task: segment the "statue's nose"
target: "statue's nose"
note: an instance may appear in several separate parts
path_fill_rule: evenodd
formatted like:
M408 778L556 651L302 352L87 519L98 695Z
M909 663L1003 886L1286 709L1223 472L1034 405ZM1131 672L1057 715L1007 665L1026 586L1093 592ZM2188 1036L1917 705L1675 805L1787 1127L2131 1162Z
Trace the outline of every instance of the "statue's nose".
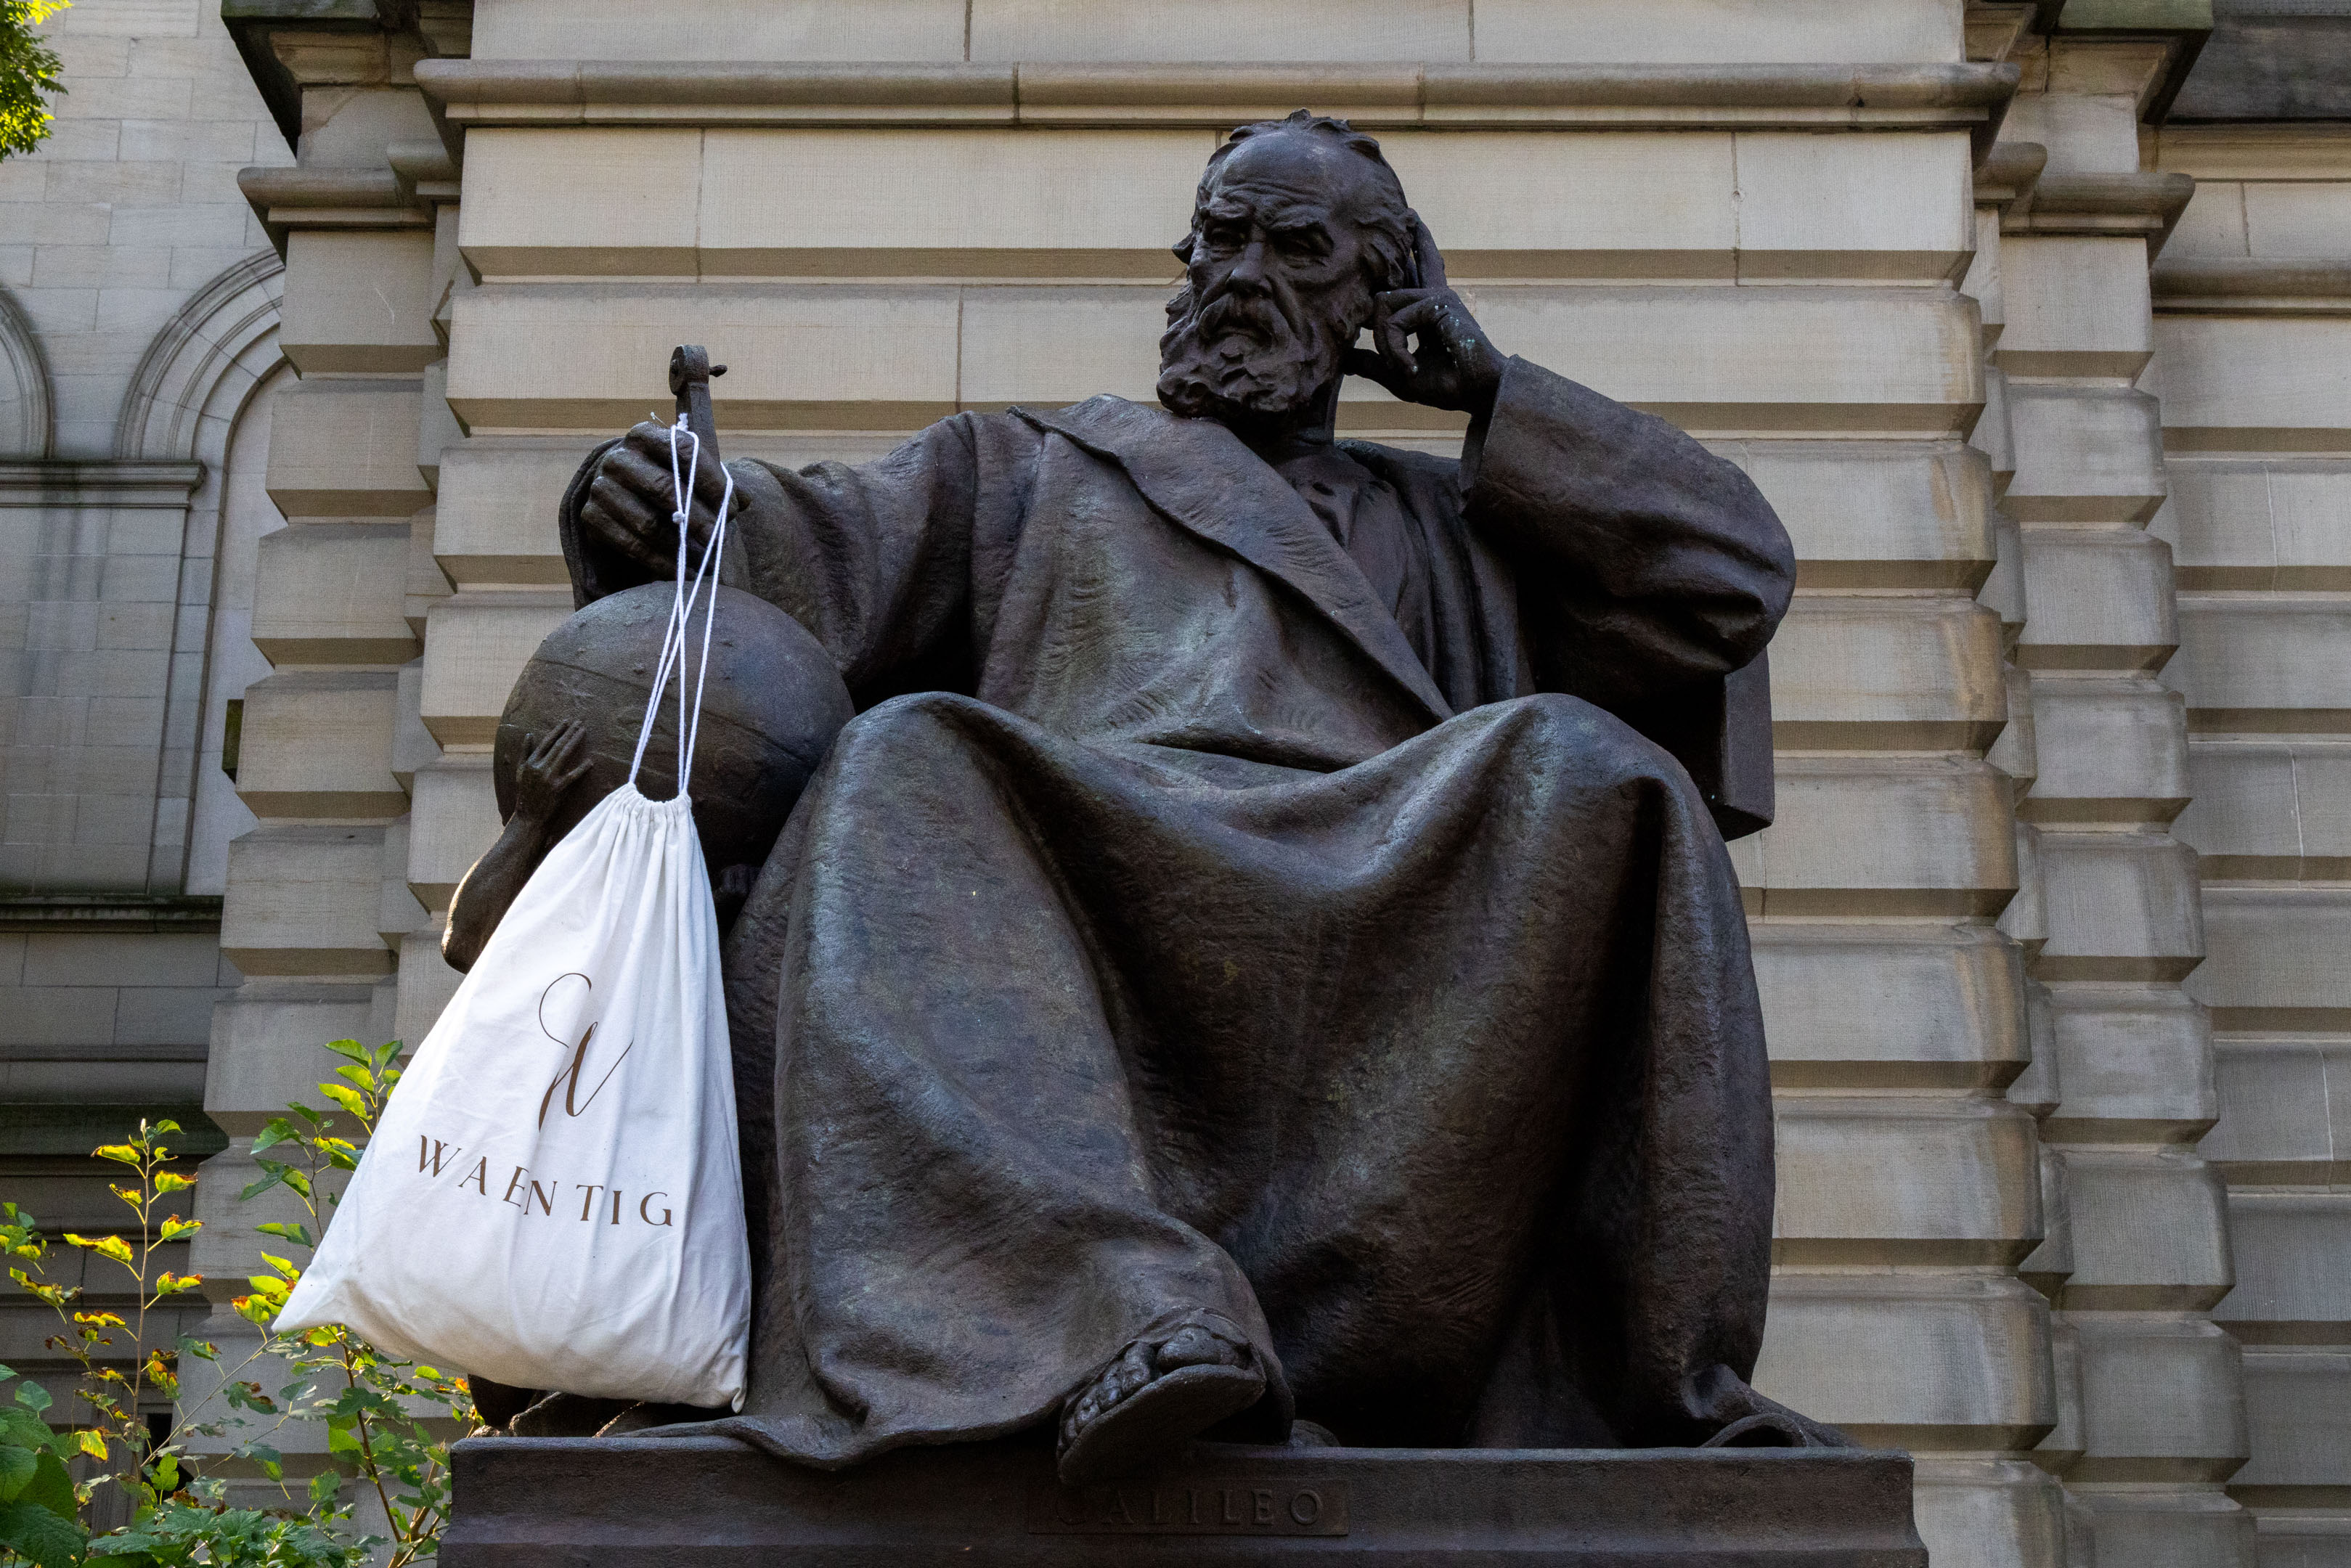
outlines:
M1249 243L1228 275L1227 284L1229 288L1250 293L1265 293L1270 287L1266 267L1265 244L1260 238Z

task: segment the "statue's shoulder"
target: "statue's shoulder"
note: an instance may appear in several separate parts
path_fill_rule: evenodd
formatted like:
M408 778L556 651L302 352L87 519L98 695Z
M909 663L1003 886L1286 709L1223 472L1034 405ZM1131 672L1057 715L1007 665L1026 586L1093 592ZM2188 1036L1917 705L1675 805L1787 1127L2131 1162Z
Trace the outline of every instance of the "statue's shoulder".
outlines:
M1060 408L1041 410L1015 405L1003 416L1019 420L1041 434L1059 434L1091 451L1111 455L1122 455L1150 448L1183 447L1211 436L1229 439L1228 434L1211 421L1184 419L1155 402L1139 402L1107 392Z

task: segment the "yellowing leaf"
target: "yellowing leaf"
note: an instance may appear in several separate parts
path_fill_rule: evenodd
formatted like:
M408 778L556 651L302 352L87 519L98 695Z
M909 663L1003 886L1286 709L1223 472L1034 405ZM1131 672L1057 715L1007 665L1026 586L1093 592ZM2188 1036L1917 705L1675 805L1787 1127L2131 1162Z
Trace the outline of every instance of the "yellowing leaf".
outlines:
M319 1092L334 1104L356 1116L365 1116L366 1103L357 1090L346 1084L329 1082L319 1084Z
M90 1238L73 1233L67 1233L65 1238L72 1246L94 1251L102 1256L127 1266L132 1263L132 1255L130 1247L120 1236Z
M165 1171L157 1173L154 1181L155 1190L159 1196L187 1190L196 1186L194 1178L173 1172Z
M102 1436L94 1429L83 1428L74 1434L76 1444L82 1452L100 1460L109 1458L108 1448Z
M127 1144L101 1145L92 1151L93 1156L128 1165L138 1166L141 1157L141 1152L136 1146Z

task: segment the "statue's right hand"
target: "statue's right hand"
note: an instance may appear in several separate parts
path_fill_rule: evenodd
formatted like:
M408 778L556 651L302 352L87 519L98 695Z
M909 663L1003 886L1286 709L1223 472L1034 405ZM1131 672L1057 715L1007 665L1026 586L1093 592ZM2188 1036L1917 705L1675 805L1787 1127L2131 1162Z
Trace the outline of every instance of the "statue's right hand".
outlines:
M676 509L668 428L650 422L639 423L601 458L580 514L583 525L595 536L659 578L675 575L678 541L674 514ZM716 508L725 490L719 464L706 460L696 465L691 517L689 567L694 563L715 525ZM687 465L689 448L680 450L678 465L681 475Z

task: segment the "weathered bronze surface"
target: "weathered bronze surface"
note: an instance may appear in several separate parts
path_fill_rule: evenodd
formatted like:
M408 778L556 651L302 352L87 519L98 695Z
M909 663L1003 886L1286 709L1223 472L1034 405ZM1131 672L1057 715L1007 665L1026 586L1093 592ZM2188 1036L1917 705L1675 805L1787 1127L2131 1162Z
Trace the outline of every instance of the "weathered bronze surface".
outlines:
M1758 660L1790 599L1794 568L1786 532L1745 476L1675 429L1494 347L1370 139L1303 114L1236 131L1201 182L1163 350L1159 408L1103 395L1066 409L959 414L865 465L736 464L739 583L812 632L858 707L793 809L725 947L754 1239L755 1367L747 1407L721 1429L803 1464L838 1469L904 1446L988 1438L1055 1424L1065 1481L1132 1472L1197 1433L1277 1442L1301 1416L1353 1445L1504 1448L1838 1443L1840 1437L1753 1392L1768 1276L1773 1163L1763 1040L1739 892L1722 840L1769 817L1768 721ZM663 578L678 554L664 432L644 424L591 455L565 501L564 537L583 601ZM1343 374L1468 418L1459 458L1332 438ZM693 539L705 538L719 475L706 465L693 502Z

